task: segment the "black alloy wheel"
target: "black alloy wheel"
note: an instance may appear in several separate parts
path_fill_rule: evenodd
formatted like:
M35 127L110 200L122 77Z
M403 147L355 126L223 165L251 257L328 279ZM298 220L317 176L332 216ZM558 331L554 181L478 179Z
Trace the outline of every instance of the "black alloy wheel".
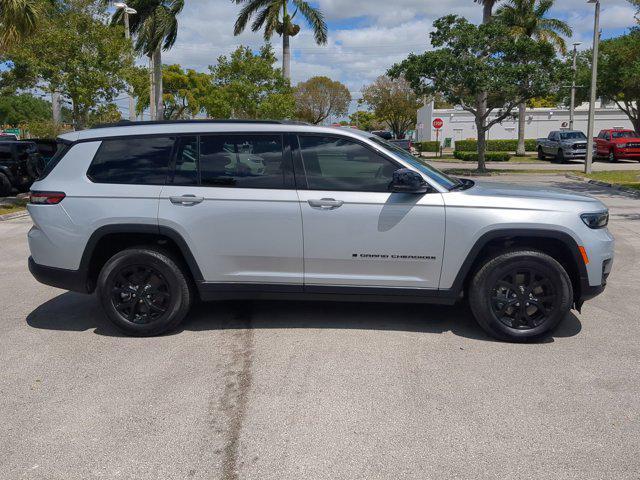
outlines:
M162 317L167 311L171 303L171 296L169 284L160 272L148 265L126 265L114 277L111 300L114 308L121 315L124 320L137 324L148 324Z
M554 313L558 302L553 282L540 271L533 268L516 269L501 278L492 289L491 300L491 307L493 313L499 321L508 327L520 330L532 329L540 326Z

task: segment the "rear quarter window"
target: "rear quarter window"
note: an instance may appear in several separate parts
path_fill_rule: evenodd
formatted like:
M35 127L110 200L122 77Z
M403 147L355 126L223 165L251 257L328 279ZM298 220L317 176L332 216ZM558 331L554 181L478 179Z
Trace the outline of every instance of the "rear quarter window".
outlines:
M141 137L139 138L111 139L103 140L87 172L87 176L94 182L99 183L162 185L165 183L175 141L174 137Z

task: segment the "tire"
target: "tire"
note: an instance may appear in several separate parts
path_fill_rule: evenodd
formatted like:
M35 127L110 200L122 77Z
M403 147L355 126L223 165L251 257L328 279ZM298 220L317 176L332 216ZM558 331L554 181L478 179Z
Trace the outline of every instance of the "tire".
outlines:
M193 295L188 277L178 263L167 253L151 248L140 247L127 249L116 254L107 261L98 277L97 290L103 309L108 317L117 328L130 336L154 336L173 330L181 323L189 311L193 300Z
M470 286L469 303L477 322L489 335L501 340L513 342L525 342L539 340L546 337L559 325L570 309L573 302L573 290L570 278L564 268L553 258L541 252L533 250L514 250L491 258L475 273ZM507 288L511 284L516 288Z
M608 160L610 163L614 163L618 161L617 160L615 156L615 153L613 149L610 149L610 151L608 156Z
M0 197L4 197L10 195L12 191L12 187L11 183L9 179L4 173L0 173Z
M543 147L539 147L538 150L538 159L541 160L545 160L546 158L546 157L542 148Z
M561 149L559 149L556 155L555 159L557 163L561 163L561 164L565 163L565 159L563 150Z

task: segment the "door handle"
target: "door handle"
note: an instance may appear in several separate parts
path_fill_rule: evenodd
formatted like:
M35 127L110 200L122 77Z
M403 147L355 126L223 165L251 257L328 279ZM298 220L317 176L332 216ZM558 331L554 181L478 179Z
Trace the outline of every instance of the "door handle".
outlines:
M195 205L200 203L205 199L202 197L197 197L194 195L186 194L188 195L177 196L173 196L169 197L170 203L181 205Z
M343 205L344 202L340 200L336 200L332 198L324 198L320 199L312 199L308 200L308 204L312 207L330 210L338 208Z

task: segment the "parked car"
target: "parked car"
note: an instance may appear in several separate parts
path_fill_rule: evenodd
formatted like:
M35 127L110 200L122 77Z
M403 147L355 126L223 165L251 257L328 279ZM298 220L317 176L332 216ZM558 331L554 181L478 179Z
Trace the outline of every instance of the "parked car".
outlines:
M372 131L371 133L377 136L386 140L390 140L394 138L392 132L384 130L375 130L377 131Z
M261 298L284 298L453 304L466 298L479 324L492 336L505 340L526 341L544 337L560 323L568 312L604 290L614 257L614 241L607 229L608 208L596 198L559 190L490 183L452 177L417 160L414 156L372 134L355 130L266 121L189 121L134 124L68 133L59 138L66 145L47 166L41 178L33 184L28 209L34 224L28 234L30 252L29 267L36 279L48 285L86 293L96 292L107 317L124 332L133 335L156 335L178 327L196 297L205 300ZM264 165L263 171L230 171L228 153L250 150Z
M563 163L567 160L578 159L585 159L587 148L587 137L583 132L572 130L562 130L558 131L551 131L547 138L537 138L537 150L539 159L544 159L549 155L559 163Z
M0 142L3 141L17 141L18 139L18 137L14 134L10 133L0 132Z
M412 152L412 143L410 139L392 139L390 140L386 140L390 143L409 152Z
M632 130L622 129L606 129L601 131L595 140L597 156L607 158L610 162L614 162L620 159L631 159L640 160L640 135L636 132Z
M44 164L48 163L55 154L58 148L58 144L55 139L32 139L23 141L30 142L35 144L38 152Z
M37 151L36 144L32 142L20 141L4 141L0 143L0 196L5 196L10 195L13 189L20 191L28 191L32 183L38 176L42 166L42 161Z

